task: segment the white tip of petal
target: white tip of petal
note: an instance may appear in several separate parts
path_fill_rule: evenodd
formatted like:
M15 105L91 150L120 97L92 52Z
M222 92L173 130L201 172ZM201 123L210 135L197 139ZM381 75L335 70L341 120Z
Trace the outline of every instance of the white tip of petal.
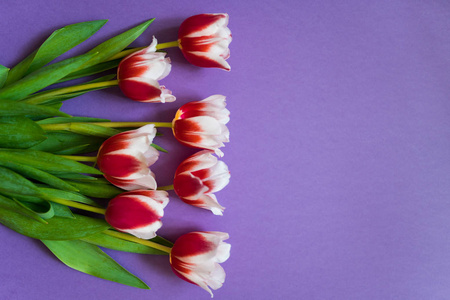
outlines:
M149 225L143 227L132 229L124 229L126 230L118 229L120 231L128 233L142 239L150 239L155 237L156 235L156 231L163 226L161 221L157 221Z

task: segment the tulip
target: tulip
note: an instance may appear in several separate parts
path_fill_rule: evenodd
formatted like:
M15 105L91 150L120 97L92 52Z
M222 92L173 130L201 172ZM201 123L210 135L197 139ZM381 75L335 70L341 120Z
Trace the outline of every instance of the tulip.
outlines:
M213 193L220 191L229 183L230 173L227 166L224 162L220 161L214 156L212 151L206 150L197 153L184 160L179 166L176 171L173 185L174 190L181 200L188 204L202 208L211 210L216 215L222 215L224 208L218 202L216 197Z
M127 192L121 194L110 200L105 213L105 218L107 222L117 230L131 234L142 239L149 239L156 236L156 232L162 225L160 219L164 214L163 210L168 203L169 200L167 191L136 190L135 191Z
M213 296L211 289L215 290L219 288L223 285L225 278L225 270L218 264L226 261L229 258L231 245L222 241L229 238L228 233L218 232L191 232L178 238L175 243L170 254L170 260L171 266L176 275L187 282L197 285L209 292Z
M159 85L158 81L164 78L170 73L171 67L169 58L165 58L166 53L162 52L156 52L157 41L154 36L150 46L142 50L133 53L123 59L118 66L117 76L119 86L123 93L130 99L141 102L170 102L175 101L175 97L171 95L171 92L162 85Z
M186 59L192 64L200 67L215 68L220 68L229 71L230 67L226 60L230 55L230 51L228 47L232 39L231 32L227 26L229 17L226 13L220 14L201 14L193 16L185 20L181 25L179 29L178 40L178 45Z
M223 156L223 152L219 148L224 146L224 142L229 142L229 131L226 125L229 120L230 111L225 108L226 104L225 96L219 95L213 95L201 101L190 102L182 106L177 112L172 124L174 135L178 141L187 146L198 148L213 150L219 156Z
M158 159L159 153L155 148L151 146L152 141L156 134L156 130L153 124L148 124L136 130L120 133L106 140L100 148L97 158L97 164L100 170L104 173L104 177L110 182L118 187L126 190L145 189L156 189L157 186L154 175L149 168Z

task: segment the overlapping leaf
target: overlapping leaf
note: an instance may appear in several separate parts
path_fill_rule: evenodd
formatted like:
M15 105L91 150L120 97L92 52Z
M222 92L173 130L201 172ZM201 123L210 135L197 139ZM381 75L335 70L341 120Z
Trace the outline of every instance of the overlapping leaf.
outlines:
M150 289L144 282L121 266L96 246L86 242L76 240L70 241L57 241L41 240L55 255L59 259L68 266L74 269L97 277L142 289Z
M35 51L12 69L9 74L6 85L10 85L28 74L40 68L67 51L81 43L98 31L108 20L97 20L95 21L91 21L73 24L64 27L53 32L49 38Z

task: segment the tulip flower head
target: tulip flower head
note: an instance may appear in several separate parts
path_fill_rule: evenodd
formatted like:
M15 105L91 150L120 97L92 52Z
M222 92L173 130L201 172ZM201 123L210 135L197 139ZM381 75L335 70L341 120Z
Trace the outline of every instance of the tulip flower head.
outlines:
M220 161L214 156L212 151L206 150L197 153L184 160L179 166L176 171L174 181L174 190L181 200L188 204L202 208L211 210L216 215L222 215L224 208L218 202L216 197L213 193L220 191L229 183L230 173L227 166L224 162Z
M231 66L226 62L230 55L229 45L232 39L230 28L227 27L229 18L228 14L222 13L220 14L201 14L193 16L185 20L181 25L179 29L178 39L178 43L181 50L186 59L192 64L196 66L210 68L220 68L229 71Z
M171 91L165 88L165 86L159 84L158 81L166 77L170 72L171 68L170 59L165 57L166 53L162 52L156 52L157 39L153 36L153 41L149 47L131 54L123 59L118 66L117 76L119 86L123 93L130 99L141 102L171 102L175 101L175 97L171 95Z
M192 232L179 237L176 241L172 249L170 256L170 262L173 270L178 277L188 282L199 286L209 292L213 296L211 289L215 290L221 287L225 280L225 270L218 264L226 261L229 258L231 245L222 241L229 238L228 233L218 232Z
M201 101L190 102L182 106L177 112L172 124L174 135L179 142L187 146L197 148L213 150L219 157L223 156L223 152L219 148L224 146L224 142L229 142L229 131L226 125L229 121L229 116L230 112L225 108L226 104L226 100L225 96L219 95L213 95Z
M135 191L127 192L121 194L110 200L106 210L105 217L106 221L117 230L131 234L139 238L145 239L149 239L156 236L156 232L162 225L160 219L164 214L163 210L168 203L169 200L167 191L136 190Z
M100 148L97 158L97 163L100 170L104 173L104 177L110 182L118 187L126 190L145 189L156 189L157 186L154 175L148 167L155 163L159 156L159 152L151 145L156 134L156 130L153 124L149 124L142 127L136 130L128 131L120 133L106 140Z

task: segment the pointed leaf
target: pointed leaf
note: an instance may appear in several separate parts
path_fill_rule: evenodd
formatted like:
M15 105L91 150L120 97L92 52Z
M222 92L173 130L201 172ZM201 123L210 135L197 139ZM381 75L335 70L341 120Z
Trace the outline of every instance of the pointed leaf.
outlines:
M122 59L122 58L118 59L117 59L100 63L91 67L85 68L79 71L74 72L63 78L58 82L63 82L80 78L87 76L93 75L98 73L117 68ZM113 78L117 75L115 74L114 73Z
M85 182L67 181L69 184L74 186L79 189L80 193L90 197L109 199L111 199L118 195L124 191L110 184L105 184L96 182Z
M97 53L89 53L76 57L67 59L62 61L42 68L9 85L0 90L0 98L14 100L20 100L31 94L40 90L56 82L63 77L72 72L81 66L83 66L86 62L95 57Z
M0 65L0 89L2 88L8 76L10 69L2 65Z
M93 182L98 180L98 178L82 174L70 173L59 173L58 176L59 178L73 180L89 182Z
M37 214L43 219L48 220L46 219L51 219L55 214L52 204L52 203L49 202L44 200L40 203L25 202L21 202L24 206L28 208Z
M0 149L0 159L6 160L8 159L13 162L34 167L52 174L67 173L79 173L98 174L102 174L100 171L94 168L76 161L61 157L50 153L34 150Z
M30 149L54 153L63 154L62 151L76 147L83 146L82 148L77 151L75 150L69 153L63 153L67 155L82 153L87 153L97 151L105 139L97 137L91 136L87 136L67 131L58 132L57 131L46 132L45 136L47 139L40 143L32 147Z
M3 160L0 156L0 166L2 166L12 170L24 176L41 182L46 183L51 186L60 189L70 191L78 191L78 189L55 176L51 174L41 170L34 168L30 166L17 163L13 162L9 160Z
M52 240L66 240L79 239L108 229L109 227L105 220L87 217L80 215L76 215L74 219L56 216L48 220L47 219L48 224L43 224L17 213L0 207L0 223L12 229L21 234L32 238Z
M99 206L96 202L91 199L86 197L81 194L73 192L64 191L55 189L38 187L40 188L39 189L43 195L43 198L51 201L54 200L62 199L87 204L92 206L99 207Z
M20 116L14 117L0 117L0 147L5 148L21 149L25 149L36 145L40 143L46 139L45 133L41 127L34 122L28 118Z
M47 222L43 219L40 216L30 209L22 204L18 201L0 195L0 208L2 208L6 210L9 210L22 215L31 219L33 219L43 224L47 224Z
M68 130L79 134L95 136L107 138L117 134L121 132L120 131L115 129L101 126L92 124L80 123L70 123Z
M53 208L55 213L55 216L61 217L74 219L75 217L69 207L56 203L53 202L52 205Z
M90 59L89 62L79 68L77 71L93 66L106 60L121 51L134 41L138 37L141 35L154 20L155 19L151 19L131 29L108 40L97 46L87 53L94 53L98 52L98 55Z
M0 191L2 192L13 193L21 195L26 195L30 196L39 197L41 194L38 188L31 182L25 178L13 171L4 167L0 167Z
M71 115L69 115L51 107L30 104L8 100L0 99L0 116L48 116L52 116L67 117Z
M53 32L51 35L40 47L11 70L7 82L8 85L18 80L24 76L42 67L57 57L81 43L98 31L108 20L97 20L86 22L78 23L66 26Z
M78 122L108 122L111 120L98 118L84 117L55 117L53 118L49 118L42 120L36 122L36 123L41 124L57 124L61 123Z
M156 255L169 255L166 252L159 250L140 244L128 241L112 236L102 233L97 233L99 234L92 235L88 237L83 238L82 240L95 245L105 248L121 251L133 253L147 254ZM158 243L156 238L150 240ZM167 245L170 247L173 245Z
M88 274L104 279L135 287L143 289L149 289L149 287L140 279L126 270L105 253L96 246L85 242L76 240L72 241L55 241L41 240L55 255L60 260L69 267L82 272Z

